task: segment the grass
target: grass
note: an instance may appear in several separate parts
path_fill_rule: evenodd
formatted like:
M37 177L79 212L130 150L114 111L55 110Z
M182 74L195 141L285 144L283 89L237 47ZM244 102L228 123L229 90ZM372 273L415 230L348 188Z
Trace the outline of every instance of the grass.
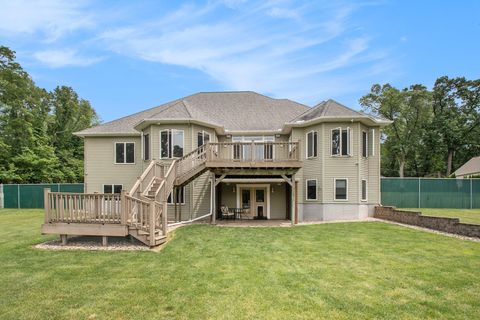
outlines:
M48 251L33 249L33 245L51 238L38 234L43 215L40 210L2 210L0 216L0 319L264 319L316 319L320 318L351 319L387 318L391 319L476 318L480 312L480 244L379 222L349 223L302 226L291 228L231 228L195 225L177 229L174 239L160 252L114 252Z
M440 208L442 209L434 208L408 208L403 210L422 212L423 215L430 216L458 218L460 219L460 222L474 224L480 224L480 209L460 209Z

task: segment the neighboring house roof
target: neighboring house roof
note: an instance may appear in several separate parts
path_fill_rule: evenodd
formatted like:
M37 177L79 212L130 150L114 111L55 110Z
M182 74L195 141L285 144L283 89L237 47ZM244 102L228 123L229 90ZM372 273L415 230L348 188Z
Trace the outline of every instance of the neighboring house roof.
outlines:
M285 129L285 124L295 124L316 119L347 117L352 118L366 118L381 123L381 119L375 118L348 108L332 100L329 100L311 108L299 103L286 99L275 99L250 91L241 91L239 92L201 92L125 117L77 132L78 136L115 135L138 135L140 130L153 123L170 122L183 122L187 121L201 123L215 128L220 132L226 133L245 132L256 132L281 131Z
M456 176L462 176L469 175L480 174L480 156L478 156L472 158L454 172L455 177Z

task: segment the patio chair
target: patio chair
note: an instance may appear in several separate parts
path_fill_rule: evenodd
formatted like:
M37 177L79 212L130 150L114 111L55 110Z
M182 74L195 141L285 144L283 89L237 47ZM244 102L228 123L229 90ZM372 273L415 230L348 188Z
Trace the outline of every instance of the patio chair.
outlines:
M235 219L235 213L228 208L228 206L222 205L221 208L222 219Z

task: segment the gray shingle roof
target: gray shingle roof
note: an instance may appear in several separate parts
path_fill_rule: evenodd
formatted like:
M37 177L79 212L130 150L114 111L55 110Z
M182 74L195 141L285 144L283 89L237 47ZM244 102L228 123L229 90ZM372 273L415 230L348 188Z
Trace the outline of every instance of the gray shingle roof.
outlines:
M203 92L195 94L125 117L112 121L78 132L79 135L98 134L126 134L139 133L133 127L143 120L188 119L196 120L224 127L226 131L272 131L281 129L285 123L308 110L309 107L287 99L275 99L253 92L246 91L242 92Z
M309 121L321 117L369 117L365 113L359 112L349 108L331 99L329 99L318 104L304 113L298 116L291 121L292 122Z
M480 173L480 156L478 156L472 158L459 168L454 173L455 176L459 176L475 174Z

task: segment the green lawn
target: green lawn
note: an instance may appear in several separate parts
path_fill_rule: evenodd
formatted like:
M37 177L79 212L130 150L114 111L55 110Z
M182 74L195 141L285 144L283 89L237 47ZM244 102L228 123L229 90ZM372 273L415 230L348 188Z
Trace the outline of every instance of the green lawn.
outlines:
M409 208L405 209L400 209L402 210L417 211L422 212L423 215L430 216L446 217L455 218L459 218L460 222L474 224L480 224L480 209L454 209L444 208L440 209L434 208Z
M315 319L322 318L345 319L370 319L375 318L404 319L449 318L472 319L480 315L480 243L466 241L380 222L345 223L303 226L292 228L230 228L196 225L178 229L173 240L160 252L115 252L47 251L32 248L33 245L49 238L38 234L43 215L40 210L0 210L0 319L266 319Z

